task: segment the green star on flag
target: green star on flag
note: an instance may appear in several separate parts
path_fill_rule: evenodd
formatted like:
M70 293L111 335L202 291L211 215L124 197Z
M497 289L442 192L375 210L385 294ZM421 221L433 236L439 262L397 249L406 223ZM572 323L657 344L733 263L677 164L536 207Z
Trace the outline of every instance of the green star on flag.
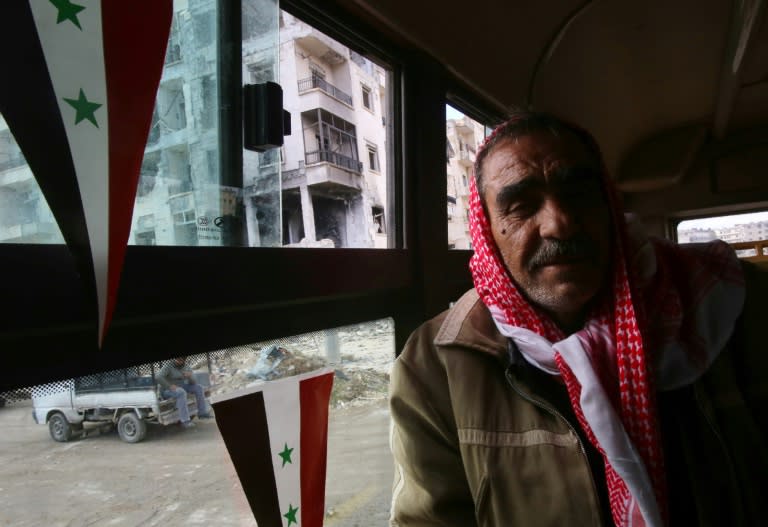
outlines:
M299 523L296 519L296 514L298 510L298 506L297 508L293 508L292 504L289 504L289 512L283 515L288 521L288 527L293 523Z
M58 11L57 20L57 25L67 20L71 21L76 26L82 31L82 28L77 17L77 14L85 9L84 6L72 3L70 0L50 0L50 1Z
M95 111L103 105L101 104L89 101L88 101L84 93L82 87L79 92L78 99L62 98L76 110L76 116L75 123L76 125L85 119L91 122L94 126L99 127L94 115Z
M286 442L283 451L279 453L279 455L282 459L282 466L284 467L286 463L290 463L292 464L291 456L294 449L292 448L288 448L287 444Z

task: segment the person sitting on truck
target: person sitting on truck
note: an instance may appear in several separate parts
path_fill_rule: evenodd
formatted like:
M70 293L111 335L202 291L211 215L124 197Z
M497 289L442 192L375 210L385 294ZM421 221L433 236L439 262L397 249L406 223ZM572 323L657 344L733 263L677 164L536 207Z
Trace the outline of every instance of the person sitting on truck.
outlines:
M741 262L725 242L683 245L647 238L642 229L627 223L595 140L584 130L547 114L519 110L487 138L477 155L470 191L471 273L475 286L448 310L414 331L391 370L390 403L393 428L390 440L396 464L391 526L500 526L605 525L645 527L764 524L768 483L768 354L765 349L767 278L753 263Z
M182 426L186 428L194 427L194 423L191 422L187 401L187 392L195 395L197 407L197 416L203 420L211 417L207 410L207 405L203 387L196 382L193 372L186 364L186 357L178 357L166 363L156 376L161 389L162 398L174 398Z

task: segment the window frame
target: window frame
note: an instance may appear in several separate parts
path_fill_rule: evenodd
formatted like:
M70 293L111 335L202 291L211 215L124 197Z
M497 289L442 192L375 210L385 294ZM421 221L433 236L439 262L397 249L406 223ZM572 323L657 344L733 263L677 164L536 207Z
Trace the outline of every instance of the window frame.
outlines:
M768 212L768 202L759 202L757 203L743 204L736 206L720 206L706 209L683 211L673 214L667 215L664 222L666 238L675 242L679 242L678 233L679 224L685 221L754 213L764 212Z
M365 84L361 82L361 102L364 108L370 112L374 112L373 93L372 89ZM366 99L369 102L366 105Z
M101 350L97 346L96 316L89 291L79 280L69 250L63 245L0 244L0 271L14 278L6 293L6 306L13 306L0 322L0 343L7 352L6 367L0 375L0 391L164 359L183 353L191 354L388 317L395 319L396 350L400 350L412 329L444 309L472 284L467 267L469 251L448 251L446 230L445 177L421 177L445 170L444 120L446 95L457 83L440 62L401 42L395 42L364 23L352 12L319 1L283 0L281 7L371 60L385 62L391 69L392 94L386 126L394 130L391 148L386 148L387 166L393 167L393 179L388 186L387 235L394 249L297 249L271 248L128 246L112 325ZM219 80L219 97L233 103L220 113L220 164L223 173L242 173L241 132L239 124L241 67L239 60L221 61L220 68L230 73ZM240 48L239 4L219 3L219 33L229 37L218 44L223 49Z
M380 173L380 162L378 152L378 146L366 140L365 142L365 146L368 156L368 163L370 171L376 173ZM375 161L371 164L371 160Z

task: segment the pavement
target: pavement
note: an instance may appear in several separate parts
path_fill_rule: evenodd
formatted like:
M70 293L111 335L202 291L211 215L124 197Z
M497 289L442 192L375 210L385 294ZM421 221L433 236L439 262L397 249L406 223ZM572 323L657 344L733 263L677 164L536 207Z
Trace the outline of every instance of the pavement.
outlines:
M179 426L150 426L145 440L136 444L123 443L114 431L103 433L95 429L86 437L59 444L51 439L46 426L34 424L31 403L27 401L0 408L0 507L0 527L79 527L94 526L139 527L197 525L229 527L252 527L256 525L214 419L198 421L195 428L183 429ZM334 527L385 526L388 518L393 470L388 444L389 418L386 401L382 399L363 405L332 410L330 419L325 525Z

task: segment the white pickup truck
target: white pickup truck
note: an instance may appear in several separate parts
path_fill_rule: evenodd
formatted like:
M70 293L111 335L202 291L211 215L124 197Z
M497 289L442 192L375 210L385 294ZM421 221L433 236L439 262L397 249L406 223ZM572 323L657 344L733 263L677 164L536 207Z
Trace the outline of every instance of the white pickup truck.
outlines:
M119 437L127 443L137 443L145 437L148 423L167 425L180 422L174 399L162 399L153 372L141 375L133 368L121 370L69 380L58 384L55 389L48 386L37 387L32 391L33 417L36 423L48 425L51 437L56 441L65 442L76 436L84 435L88 429L116 426ZM207 390L210 377L208 373L195 372L195 380ZM191 418L197 415L197 407L194 395L188 394L187 401Z

